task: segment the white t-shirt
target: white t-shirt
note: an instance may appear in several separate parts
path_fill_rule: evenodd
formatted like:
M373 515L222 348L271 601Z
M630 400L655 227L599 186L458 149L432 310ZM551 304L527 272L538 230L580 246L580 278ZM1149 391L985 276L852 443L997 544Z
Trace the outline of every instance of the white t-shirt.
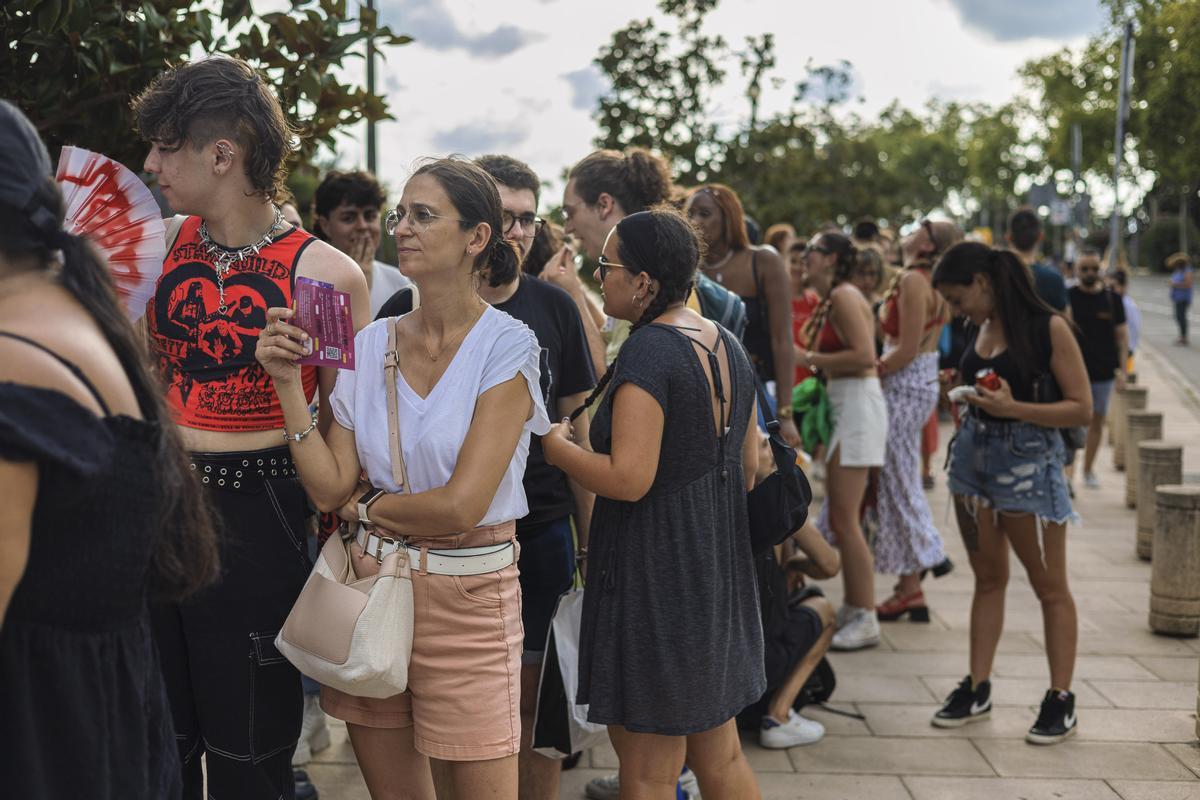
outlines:
M402 274L397 267L375 260L372 272L372 284L370 288L370 313L373 320L383 305L396 292L413 284L411 281Z
M541 397L539 366L540 347L533 332L523 323L489 306L466 336L441 378L424 400L407 383L402 372L398 375L397 394L400 440L412 494L429 491L448 484L474 414L477 397L518 374L524 375L533 403L532 412L487 513L477 526L492 525L524 517L529 511L522 482L532 433L544 436L551 426ZM359 461L373 485L392 493L400 492L392 477L387 421L387 395L383 359L388 344L388 327L396 317L373 322L355 335L356 371L340 370L330 401L336 423L354 431Z

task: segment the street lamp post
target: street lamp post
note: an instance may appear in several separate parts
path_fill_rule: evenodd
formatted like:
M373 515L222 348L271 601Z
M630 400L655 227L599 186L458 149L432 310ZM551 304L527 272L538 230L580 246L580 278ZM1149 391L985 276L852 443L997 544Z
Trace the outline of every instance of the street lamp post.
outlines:
M376 129L374 120L368 119L366 123L366 159L368 171L373 174L377 174L377 162ZM366 89L369 95L375 95L375 49L372 37L368 37L366 45ZM365 7L369 12L374 12L374 0L365 0Z
M1120 174L1123 157L1125 126L1129 109L1129 88L1134 50L1133 25L1132 21L1127 21L1124 28L1114 151L1114 205L1111 222L1109 270L1117 269L1120 235L1121 213L1119 187Z

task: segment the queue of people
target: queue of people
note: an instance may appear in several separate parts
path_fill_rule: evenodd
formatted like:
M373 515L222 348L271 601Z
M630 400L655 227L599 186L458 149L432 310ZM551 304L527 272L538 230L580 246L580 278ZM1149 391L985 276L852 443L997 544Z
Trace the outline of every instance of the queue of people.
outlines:
M1040 222L1024 209L1010 219L1008 251L969 241L952 221L923 219L902 237L870 220L802 235L780 223L757 245L738 194L726 184L673 187L668 164L647 150L592 152L568 171L561 230L539 216L542 181L525 163L505 154L425 160L391 203L374 175L331 171L315 191L311 234L277 206L290 133L273 90L245 61L217 56L169 69L132 101L137 132L148 144L145 166L171 207L163 272L139 328L122 316L103 266L83 240L67 235L46 149L19 110L0 103L0 144L25 156L0 165L0 450L6 537L0 571L0 654L6 710L0 781L43 797L315 798L318 790L292 764L325 714L341 719L372 798L558 798L561 763L534 750L531 730L557 600L585 578L576 703L609 732L621 772L588 785L589 797L666 798L696 786L709 800L760 796L738 736L739 717L772 749L813 744L825 730L797 709L827 649L857 651L880 643L880 622L930 620L921 580L951 569L923 487L922 455L940 403L943 328L960 317L961 354L952 366L969 390L949 453L949 484L974 577L969 672L931 721L947 728L986 718L1012 548L1044 609L1050 684L1027 740L1050 745L1074 733L1075 608L1066 579L1066 525L1073 520L1063 428L1092 425L1082 459L1088 486L1108 393L1122 381L1129 348L1123 299L1102 286L1097 254L1083 252L1079 284L1062 296L1037 262ZM348 542L355 579L370 580L393 552L412 565L412 646L406 691L382 699L315 684L306 706L299 674L274 643L310 572L316 511ZM787 444L806 448L826 491L819 514L769 554L751 551L746 495L775 469L761 426L774 417ZM293 308L298 277L329 284L350 297L356 369L300 366L314 346ZM105 742L84 771L57 770L50 755L71 740ZM841 573L844 603L837 609L807 583ZM713 304L745 315L741 335L718 324ZM35 652L58 652L51 681L35 673ZM395 239L396 266L376 260L383 233ZM891 597L875 598L875 573L897 576ZM575 265L579 255L595 262L594 293ZM53 547L87 515L89 536ZM1172 286L1190 297L1190 268ZM88 565L109 563L102 586Z

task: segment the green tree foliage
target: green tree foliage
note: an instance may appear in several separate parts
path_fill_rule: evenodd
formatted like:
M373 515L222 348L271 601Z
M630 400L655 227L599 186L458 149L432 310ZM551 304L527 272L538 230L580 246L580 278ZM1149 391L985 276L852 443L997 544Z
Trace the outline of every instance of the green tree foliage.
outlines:
M294 164L307 167L321 145L332 146L336 129L366 119L390 119L384 100L344 81L337 71L352 58L363 56L363 44L369 36L382 45L402 45L411 40L379 25L370 11L349 22L347 0L294 0L288 13L255 14L250 0L224 0L87 2L83 0L6 0L0 9L0 95L17 104L33 121L52 148L71 143L107 154L138 170L146 149L133 135L128 101L165 68L205 53L221 52L240 57L266 72L301 137Z

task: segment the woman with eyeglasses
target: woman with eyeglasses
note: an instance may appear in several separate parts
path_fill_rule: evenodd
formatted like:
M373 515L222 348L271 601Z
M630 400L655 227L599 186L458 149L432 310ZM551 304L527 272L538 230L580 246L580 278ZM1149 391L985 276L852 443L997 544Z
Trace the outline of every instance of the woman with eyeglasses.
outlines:
M811 238L806 257L808 281L823 299L807 328L808 348L801 363L825 376L827 393L832 407L833 432L826 450L826 496L816 525L842 551L844 603L838 612L838 627L831 646L849 651L879 644L879 628L875 613L872 555L862 531L860 513L870 470L884 464L887 417L886 405L876 372L875 327L872 311L862 292L850 281L857 263L857 251L848 238L837 232L823 232Z
M948 320L945 302L929 282L934 263L941 252L962 239L962 232L953 222L924 220L900 244L906 266L885 296L877 315L884 338L884 352L877 365L888 410L888 432L885 467L878 472L876 506L878 525L874 546L875 566L878 573L900 575L892 595L875 609L880 621L894 621L907 614L913 622L928 622L929 614L921 586L921 573L931 569L939 576L950 568L922 486L921 452L923 431L937 407L940 390L938 379L938 348L942 327Z
M685 208L688 219L697 228L705 244L706 255L700 266L704 274L740 296L745 304L748 323L742 340L763 384L773 382L778 415L783 436L793 447L801 444L799 434L793 420L791 407L794 372L793 338L791 316L791 289L788 271L780 255L771 248L756 247L751 244L746 229L744 210L737 194L726 185L709 183L688 192Z
M932 285L946 299L952 313L967 317L975 333L962 358L960 369L965 381L974 380L974 392L965 397L970 409L950 449L949 488L962 512L958 517L975 579L970 622L970 671L932 719L933 726L958 727L990 716L990 675L1002 628L1012 546L1041 605L1051 686L1044 696L1038 716L1025 738L1032 744L1054 744L1076 732L1075 697L1070 691L1076 657L1077 621L1075 605L1068 585L1066 523L1075 519L1063 469L1066 451L1060 429L1088 424L1092 413L1091 389L1081 351L1070 323L1038 297L1029 272L1015 253L970 242L955 245L942 256L932 274ZM987 388L977 376L987 370L998 388Z
M273 381L286 417L291 452L304 487L316 506L359 524L353 566L360 578L378 572L380 559L403 546L422 569L413 571L414 625L408 692L382 700L357 697L325 687L321 707L347 723L350 740L373 798L431 798L435 783L440 797L517 798L522 632L514 522L529 511L522 483L531 436L549 431L539 380L539 346L530 328L484 303L475 290L481 273L515 275L519 256L502 235L502 205L495 181L477 165L460 159L440 159L421 166L406 185L398 207L387 216L386 228L396 239L399 268L421 288L422 306L402 317L377 320L356 335L356 371L341 370L331 400L334 422L327 436L311 427L295 363L311 346L308 335L290 324L291 309L273 308L256 354ZM390 392L397 407L401 484L394 478L388 421ZM390 389L385 364L393 334L398 370Z
M736 800L759 798L755 777L741 750L734 716L765 692L763 643L746 505L757 462L755 378L748 358L734 335L685 306L701 253L695 231L677 211L658 209L624 217L605 240L598 272L606 314L632 322L631 335L587 402L604 395L590 425L591 452L573 443L569 420L555 426L542 441L547 459L596 495L590 542L589 584L583 608L578 703L589 703L589 720L607 725L620 762L621 797L670 798L686 756L706 798Z

